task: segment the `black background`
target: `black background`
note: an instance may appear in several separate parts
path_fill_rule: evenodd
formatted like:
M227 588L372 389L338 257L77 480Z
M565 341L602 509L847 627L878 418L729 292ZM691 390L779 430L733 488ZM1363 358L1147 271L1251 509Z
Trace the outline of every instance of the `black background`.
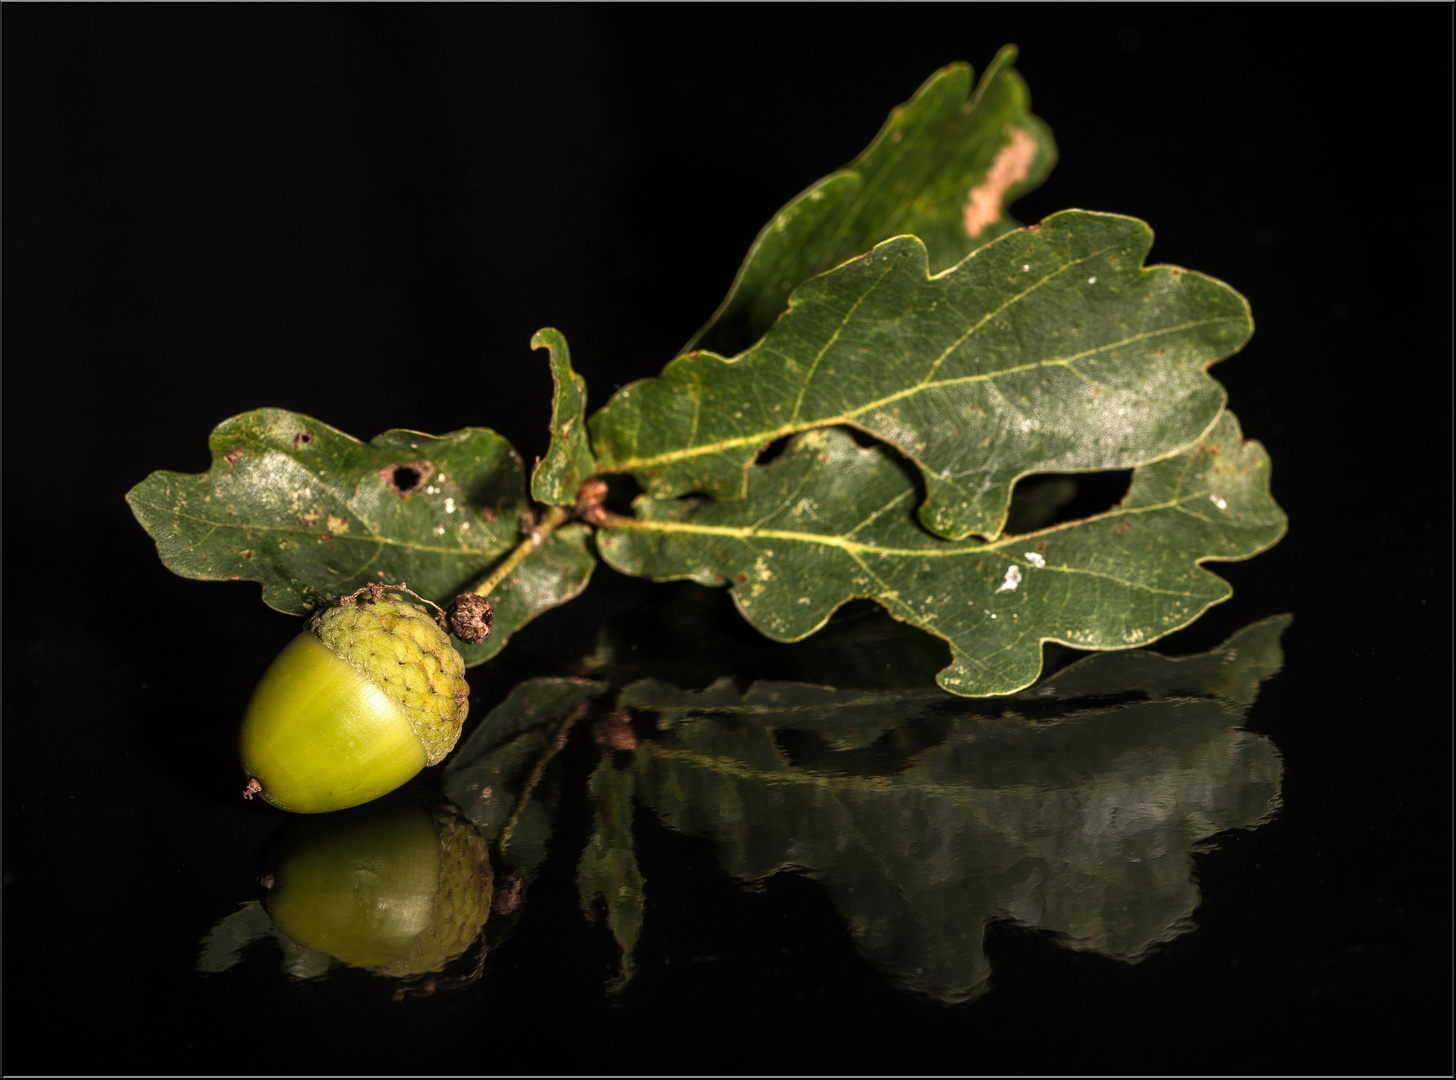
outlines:
M1300 7L351 7L7 5L4 11L4 1072L759 1072L1448 1072L1451 1064L1451 9L1445 5ZM1027 931L992 931L995 989L977 1004L949 1010L901 996L862 961L816 884L787 876L748 896L717 875L706 846L656 830L642 852L652 898L636 982L620 1006L602 1002L606 941L576 916L571 851L556 853L492 976L470 992L396 1004L353 983L287 984L270 961L205 981L190 972L205 929L253 891L250 859L279 816L236 801L232 726L254 678L295 627L257 602L257 586L189 583L168 575L122 497L154 468L205 471L212 426L262 404L296 409L365 439L389 428L495 427L529 460L545 451L550 375L527 341L543 325L561 328L597 407L617 385L658 370L714 309L760 224L806 184L851 159L935 68L963 58L980 70L1008 40L1061 154L1049 181L1013 208L1023 222L1069 206L1137 215L1157 231L1153 258L1225 279L1249 298L1258 330L1247 349L1215 369L1246 432L1268 448L1290 535L1255 561L1221 567L1237 596L1163 647L1194 652L1261 616L1293 611L1285 671L1265 687L1249 721L1285 754L1284 811L1199 860L1200 926L1136 967L1067 952ZM579 654L606 613L654 594L599 567L589 593L528 627L488 677L500 683L525 657Z

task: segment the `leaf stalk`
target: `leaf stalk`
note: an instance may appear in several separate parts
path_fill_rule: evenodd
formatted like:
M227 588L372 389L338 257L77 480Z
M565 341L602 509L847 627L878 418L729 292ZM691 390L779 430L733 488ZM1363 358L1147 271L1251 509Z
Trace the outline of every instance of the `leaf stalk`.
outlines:
M506 557L491 574L472 590L477 595L488 597L517 567L529 554L541 545L557 528L571 517L571 512L563 507L551 506L545 517L526 529L526 536Z

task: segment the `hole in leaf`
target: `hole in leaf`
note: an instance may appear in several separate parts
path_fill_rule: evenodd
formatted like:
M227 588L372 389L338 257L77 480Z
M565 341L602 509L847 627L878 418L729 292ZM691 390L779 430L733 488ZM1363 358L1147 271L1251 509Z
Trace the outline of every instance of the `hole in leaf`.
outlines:
M425 459L414 462L390 465L378 471L377 475L390 489L403 498L407 497L424 486L435 471L435 465Z
M293 439L293 449L297 450L308 445L313 441L314 437L312 433L308 431L303 431L296 434Z
M1012 493L1005 533L1015 535L1085 518L1109 511L1125 498L1131 482L1132 470L1112 470L1103 472L1072 474L1040 474L1019 480Z
M610 474L599 477L607 483L607 492L602 505L613 512L631 516L631 504L636 497L644 493L643 489L629 474Z
M782 455L790 440L794 436L785 436L769 444L754 460L755 466L766 466Z

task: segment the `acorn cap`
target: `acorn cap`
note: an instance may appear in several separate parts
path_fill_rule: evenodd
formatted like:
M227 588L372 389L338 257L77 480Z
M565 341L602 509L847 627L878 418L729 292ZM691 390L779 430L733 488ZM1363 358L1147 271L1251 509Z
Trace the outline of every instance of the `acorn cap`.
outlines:
M305 628L336 655L363 674L400 706L425 751L427 766L441 762L457 742L468 711L468 686L464 677L464 662L445 633L424 609L386 594L348 597L313 614Z
M429 924L397 959L374 969L381 974L404 977L441 971L451 961L467 950L479 935L490 914L493 891L493 876L486 842L474 826L457 812L438 810L433 817L439 848L440 865L437 891Z

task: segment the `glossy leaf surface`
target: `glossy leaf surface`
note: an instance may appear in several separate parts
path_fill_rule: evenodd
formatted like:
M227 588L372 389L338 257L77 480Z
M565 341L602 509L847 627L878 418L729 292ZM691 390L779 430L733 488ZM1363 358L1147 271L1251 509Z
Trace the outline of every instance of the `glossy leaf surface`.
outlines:
M157 471L128 493L128 505L156 542L163 563L180 576L202 579L258 581L268 605L296 615L372 582L408 583L416 593L445 605L520 542L519 515L527 508L521 460L505 440L488 429L471 428L439 437L393 429L366 444L310 417L280 409L262 409L226 420L212 433L213 466L201 475ZM495 626L487 641L460 649L469 663L479 663L500 649L514 631L538 614L574 596L585 585L594 564L586 529L578 525L558 529L493 595Z
M900 450L919 466L928 492L920 517L931 531L952 538L1001 532L1015 479L1028 473L1128 468L1179 452L1210 429L1226 398L1206 368L1240 348L1253 328L1242 296L1214 279L1172 267L1141 267L1153 239L1145 223L1116 215L1066 211L982 247L952 269L930 278L925 246L915 237L898 237L795 290L789 310L758 345L731 362L708 352L678 358L659 376L625 386L589 424L602 471L630 473L658 499L696 491L728 499L744 496L747 469L758 453L783 436L826 425L851 425Z
M824 429L798 436L778 460L752 471L747 498L734 501L637 499L637 516L597 535L598 551L622 572L657 578L688 578L703 584L727 583L744 618L772 639L792 642L818 630L838 606L854 597L871 597L896 616L949 642L954 660L936 679L943 688L964 695L1006 694L1029 685L1040 673L1042 641L1057 641L1082 649L1116 649L1144 644L1185 625L1231 594L1226 582L1197 565L1207 559L1243 559L1273 544L1285 530L1284 516L1269 496L1269 460L1257 443L1242 441L1235 418L1225 412L1213 431L1184 454L1137 469L1125 500L1113 510L1091 518L997 541L944 541L923 531L912 512L917 488L901 463L881 447L860 448L844 430Z
M1052 167L1056 152L1047 126L1030 113L1027 87L1012 67L1017 49L1008 45L997 54L972 93L973 72L967 64L952 64L933 75L907 103L896 108L870 146L849 165L815 183L781 209L757 237L723 305L688 346L732 356L758 341L785 308L791 290L805 281L897 234L919 235L928 248L932 270L940 271L1015 225L1004 210L1011 201L1040 184Z

